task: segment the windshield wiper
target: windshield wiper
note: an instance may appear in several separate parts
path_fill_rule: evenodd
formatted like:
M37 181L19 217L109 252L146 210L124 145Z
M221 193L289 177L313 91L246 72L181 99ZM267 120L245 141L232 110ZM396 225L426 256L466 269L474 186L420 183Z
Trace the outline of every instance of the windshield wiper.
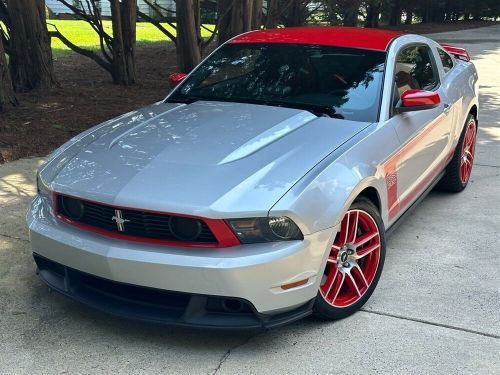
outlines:
M319 117L325 117L344 119L344 116L336 112L334 108L329 106L312 104L306 103L299 103L276 101L266 101L261 104L272 106L285 107L306 110Z
M333 108L327 107L328 106L322 107L318 106L318 107L314 106L314 108L303 108L303 109L308 111L319 117L328 117L333 118L344 119L344 116L336 112Z
M191 96L183 96L179 97L176 97L168 98L167 103L177 103L190 104L200 100L210 100L201 97Z

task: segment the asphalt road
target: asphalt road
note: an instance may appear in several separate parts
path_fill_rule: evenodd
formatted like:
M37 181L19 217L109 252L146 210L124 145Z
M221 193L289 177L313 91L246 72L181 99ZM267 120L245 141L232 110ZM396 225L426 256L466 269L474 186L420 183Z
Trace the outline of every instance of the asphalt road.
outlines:
M0 166L0 374L108 374L131 373L151 374L168 373L211 374L257 373L410 374L500 374L500 73L500 26L438 34L433 38L466 47L470 51L479 70L481 85L480 108L480 128L475 165L469 187L459 195L431 193L389 240L386 264L379 286L362 311L345 320L327 324L310 318L273 331L253 334L239 332L219 333L167 328L114 318L82 306L48 290L35 275L24 219L25 210L34 192L34 172L41 159L26 159Z

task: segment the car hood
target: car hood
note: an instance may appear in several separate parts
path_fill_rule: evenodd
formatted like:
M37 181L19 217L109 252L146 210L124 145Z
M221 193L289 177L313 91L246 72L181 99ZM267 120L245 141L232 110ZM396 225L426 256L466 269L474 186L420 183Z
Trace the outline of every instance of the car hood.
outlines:
M316 116L306 111L287 108L248 104L200 101L190 104L160 103L126 114L87 131L69 142L54 153L40 173L54 191L114 205L211 217L261 215L269 210L292 186L322 159L366 127L368 123L355 122Z

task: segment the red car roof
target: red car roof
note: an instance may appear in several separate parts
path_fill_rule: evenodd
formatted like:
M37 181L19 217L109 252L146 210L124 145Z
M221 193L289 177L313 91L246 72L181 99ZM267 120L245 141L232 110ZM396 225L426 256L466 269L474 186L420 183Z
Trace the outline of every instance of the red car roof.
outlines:
M287 43L324 45L386 51L391 40L403 34L395 31L377 29L348 27L312 26L310 27L293 27L253 31L237 36L230 41L230 43Z

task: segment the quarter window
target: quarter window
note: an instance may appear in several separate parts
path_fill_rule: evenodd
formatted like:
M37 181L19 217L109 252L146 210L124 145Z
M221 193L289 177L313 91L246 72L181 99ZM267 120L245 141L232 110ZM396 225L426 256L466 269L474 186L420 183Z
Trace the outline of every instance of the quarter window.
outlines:
M449 54L442 49L440 48L438 48L438 52L444 69L445 74L447 73L453 68L454 64L453 60Z
M437 86L438 82L438 77L435 70L429 48L425 46L412 46L404 49L399 53L396 61L395 78L395 85L397 88L397 93L394 94L401 96L404 91L411 89L431 90Z

